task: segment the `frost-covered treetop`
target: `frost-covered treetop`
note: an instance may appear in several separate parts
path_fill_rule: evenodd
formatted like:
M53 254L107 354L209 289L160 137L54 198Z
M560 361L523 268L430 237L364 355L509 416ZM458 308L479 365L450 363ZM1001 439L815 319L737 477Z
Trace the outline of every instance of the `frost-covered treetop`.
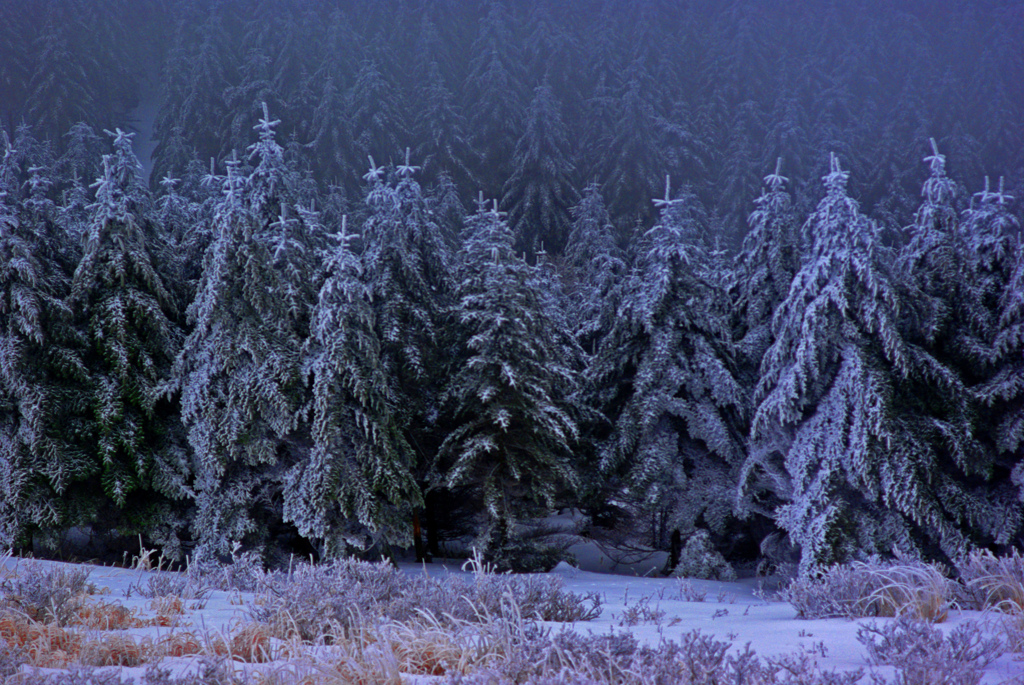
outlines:
M925 199L926 203L934 205L951 203L954 197L956 188L954 183L946 176L946 157L939 152L935 139L931 137L930 142L932 149L932 154L923 160L929 164L931 176L924 184L922 190L922 195Z
M808 257L814 261L849 253L852 248L870 251L876 247L878 228L876 224L859 212L859 203L847 194L848 171L842 171L838 158L832 152L829 173L822 177L826 191L826 195L804 225L804 239L808 247Z
M405 153L405 164L397 166L397 173L400 178L410 178L418 172L423 167L410 165L410 148L406 146ZM371 168L372 166L372 160L371 162Z
M774 172L764 177L764 181L771 193L780 192L789 181L789 179L781 175L782 158L780 156L777 160L776 168Z
M258 160L249 178L249 197L254 213L259 213L268 202L278 194L280 184L284 182L287 172L283 148L277 143L274 129L282 122L270 118L267 103L262 102L263 116L253 128L259 132L257 141L248 147L249 161Z

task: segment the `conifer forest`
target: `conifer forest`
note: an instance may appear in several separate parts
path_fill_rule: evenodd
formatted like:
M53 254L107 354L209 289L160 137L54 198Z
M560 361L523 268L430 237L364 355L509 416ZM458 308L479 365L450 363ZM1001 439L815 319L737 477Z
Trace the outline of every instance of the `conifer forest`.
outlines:
M440 556L455 540L474 545L501 568L552 566L560 553L536 533L554 512L578 511L585 535L671 552L696 538L734 564L795 564L806 572L836 562L897 553L947 562L979 547L1001 553L1024 544L1024 5L1018 0L528 0L104 0L25 0L0 3L0 549L39 550L77 529L199 560L254 549L269 564L295 553Z

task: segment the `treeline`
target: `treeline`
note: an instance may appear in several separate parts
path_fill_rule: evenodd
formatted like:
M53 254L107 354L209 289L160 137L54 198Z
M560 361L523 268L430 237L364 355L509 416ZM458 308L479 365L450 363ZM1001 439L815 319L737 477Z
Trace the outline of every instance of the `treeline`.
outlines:
M783 156L797 209L809 213L822 193L821 180L834 150L852 172L850 191L871 218L896 227L910 222L923 178L917 154L934 136L964 187L980 188L984 175L998 169L1012 189L1024 185L1024 32L1019 3L1005 0L794 2L775 5L745 0L712 3L610 0L511 2L499 0L382 0L366 3L287 0L192 0L165 4L151 0L28 0L3 6L0 33L0 113L9 132L25 121L63 150L69 126L82 119L97 131L121 125L139 101L139 80L157 75L161 92L151 186L167 175L184 179L193 160L226 159L249 145L249 130L262 101L281 119L280 142L323 187L336 184L353 205L360 201L359 177L369 155L397 164L410 146L426 185L447 174L466 198L482 190L508 212L518 250L562 252L579 189L598 181L623 247L652 225L656 215L646 200L658 194L665 174L687 179L715 222L723 247L738 249L763 175Z
M730 558L798 559L807 567L898 548L932 557L955 557L972 547L1020 543L1024 424L1024 264L1018 226L1001 180L976 193L962 212L942 154L932 147L920 205L899 249L890 247L848 193L849 174L833 155L818 205L806 216L796 210L779 167L766 177L743 248L734 258L716 249L709 213L686 185L651 202L658 219L625 253L615 245L611 217L597 183L581 190L562 259L542 254L533 266L516 249L508 215L482 193L468 213L449 182L422 188L410 154L399 165L371 166L363 177L361 206L351 215L332 193L323 197L277 141L278 122L264 108L251 145L191 186L167 177L157 195L144 186L129 135L117 130L92 190L36 161L47 150L23 127L6 147L0 174L0 441L0 544L22 546L79 525L145 537L169 554L226 555L236 542L267 551L307 544L322 554L417 543L424 555L443 537L471 533L492 558L524 560L534 555L517 524L565 506L577 506L603 525L654 514L659 522L650 541L665 546L701 530ZM415 519L428 538L412 540ZM65 154L51 168L74 167Z

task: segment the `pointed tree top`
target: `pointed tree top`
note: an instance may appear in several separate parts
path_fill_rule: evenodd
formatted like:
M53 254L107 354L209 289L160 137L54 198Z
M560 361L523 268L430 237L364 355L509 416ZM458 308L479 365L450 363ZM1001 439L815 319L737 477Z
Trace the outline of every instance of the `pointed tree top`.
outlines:
M420 170L421 167L410 165L410 148L406 146L405 153L405 161L404 165L400 165L397 170L398 174L403 178L410 177Z
M822 178L827 188L830 193L845 193L847 183L850 173L842 170L837 156L833 151L830 155L830 172Z
M985 190L979 193L975 193L975 196L979 196L983 204L988 203L992 203L1004 208L1014 202L1014 196L1010 195L1005 192L1005 177L1000 175L998 192L990 192L990 180L987 175L985 178Z
M781 175L782 161L783 161L781 156L777 158L776 167L774 173L768 175L763 179L771 191L775 192L780 190L787 183L789 179Z
M478 214L482 214L486 212L489 201L485 199L483 190L479 190L478 197L475 201L477 206L477 210Z
M133 137L134 139L135 133L133 132L126 132L119 128L115 128L113 132L104 128L104 131L107 135L113 138L115 147L120 144L122 145L126 143L130 145Z
M670 175L666 174L665 181L665 195L664 199L653 199L652 201L655 207L659 209L670 207L675 202L671 198L671 192Z
M175 186L181 183L181 179L171 177L169 174L163 177L159 182L161 186L169 193L173 193Z
M373 183L378 182L383 174L384 166L376 166L373 156L368 154L369 165L370 163L369 171L362 178L369 183Z
M940 154L937 144L933 137L929 139L932 151L932 154L924 159L925 162L929 163L932 175L936 177L941 177L945 176L945 163L946 159L944 155Z
M269 114L268 104L264 101L261 102L263 114L263 118L259 119L259 121L253 128L261 131L261 137L269 136L273 136L273 130L277 125L281 123L280 120L271 120Z
M16 152L17 151L13 148L7 133L4 129L2 133L4 145L4 161Z

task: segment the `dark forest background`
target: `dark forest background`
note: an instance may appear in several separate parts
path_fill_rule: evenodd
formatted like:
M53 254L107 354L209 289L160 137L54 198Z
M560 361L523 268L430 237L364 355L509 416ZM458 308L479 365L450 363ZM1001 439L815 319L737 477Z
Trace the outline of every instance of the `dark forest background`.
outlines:
M145 537L171 554L226 555L235 541L266 553L307 548L321 554L413 544L420 558L467 534L503 565L543 565L557 557L527 524L560 507L578 506L588 518L587 535L642 542L678 554L689 537L734 561L799 562L805 568L894 549L947 560L972 547L1019 544L1024 480L1024 276L1019 238L1024 171L1024 6L1019 2L871 2L383 1L370 3L274 1L27 0L0 4L2 378L0 384L0 543L39 548L76 526Z

